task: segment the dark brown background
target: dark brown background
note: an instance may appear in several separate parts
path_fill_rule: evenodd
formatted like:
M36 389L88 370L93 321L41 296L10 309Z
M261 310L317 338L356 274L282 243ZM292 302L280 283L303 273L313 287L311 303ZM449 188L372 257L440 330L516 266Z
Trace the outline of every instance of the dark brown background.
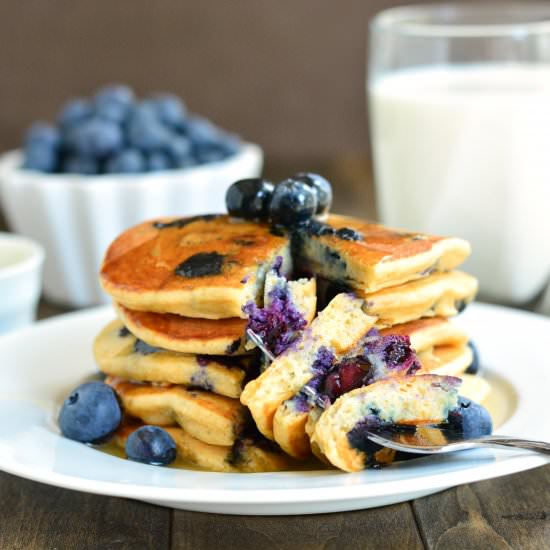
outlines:
M368 18L380 9L403 2L387 0L202 0L198 1L178 0L0 0L0 150L17 146L24 128L35 119L51 119L68 96L91 93L100 84L116 81L129 83L141 93L169 90L182 95L192 109L264 146L269 158L324 158L343 154L365 154L368 149L365 98L366 31Z

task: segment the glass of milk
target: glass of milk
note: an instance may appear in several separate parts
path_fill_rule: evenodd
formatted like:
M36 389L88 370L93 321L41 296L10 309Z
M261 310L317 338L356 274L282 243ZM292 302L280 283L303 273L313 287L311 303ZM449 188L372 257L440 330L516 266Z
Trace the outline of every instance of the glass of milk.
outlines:
M474 253L463 268L480 278L482 297L512 303L526 303L543 290L550 277L550 4L509 3L487 4L470 2L462 4L413 6L391 9L378 14L371 23L369 71L367 84L378 209L381 220L389 225L439 234L464 237L472 243Z

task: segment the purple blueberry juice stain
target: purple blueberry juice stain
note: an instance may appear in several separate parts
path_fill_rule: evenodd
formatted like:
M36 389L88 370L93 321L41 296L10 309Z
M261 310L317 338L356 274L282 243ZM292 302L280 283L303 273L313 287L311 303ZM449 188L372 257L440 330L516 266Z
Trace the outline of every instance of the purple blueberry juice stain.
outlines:
M287 289L278 287L269 292L270 303L268 307L259 308L254 302L250 302L243 306L243 310L248 316L247 328L253 331L263 342L268 351L276 357L289 348L306 326L306 320L293 303Z

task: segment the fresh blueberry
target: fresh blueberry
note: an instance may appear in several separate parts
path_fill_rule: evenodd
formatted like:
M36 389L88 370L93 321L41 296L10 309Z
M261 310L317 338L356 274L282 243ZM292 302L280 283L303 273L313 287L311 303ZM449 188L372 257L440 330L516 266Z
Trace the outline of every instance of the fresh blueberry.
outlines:
M336 236L344 240L353 241L359 241L363 239L363 236L358 232L350 228L344 227L339 229L335 232Z
M220 135L220 141L218 142L218 146L220 150L224 152L226 157L232 156L238 153L241 148L241 141L238 136L231 134L226 133Z
M70 155L63 160L62 167L62 172L67 173L83 174L88 175L97 174L99 170L99 166L97 160L90 157L79 155Z
M91 117L93 114L93 108L88 100L77 98L66 103L62 109L58 116L58 123L63 129L67 129L76 125Z
M311 187L314 188L317 194L317 209L315 213L317 215L322 215L328 213L332 203L333 194L332 191L332 187L329 181L320 175L315 173L307 173L303 172L295 175L292 179L304 182Z
M125 149L115 154L108 159L105 164L105 172L110 173L126 173L126 174L143 172L146 168L145 159L142 153L135 149Z
M186 106L178 96L171 94L157 94L146 100L147 104L152 106L156 113L158 119L163 123L169 126L176 128L180 127L185 119L186 115Z
M147 160L147 169L150 171L161 171L170 169L175 167L176 165L168 155L168 154L162 151L154 151L148 155Z
M227 152L218 144L212 144L208 145L202 145L194 148L194 156L199 164L205 164L222 161L228 156Z
M270 202L274 188L272 183L261 178L252 178L235 181L229 188L226 194L226 206L228 211L231 216L249 219L266 219Z
M25 134L25 145L30 146L38 144L47 146L54 149L58 147L60 143L60 134L57 128L47 123L37 122L32 125Z
M35 142L26 144L24 151L23 169L35 170L43 172L53 172L57 169L58 159L57 149L54 148L46 143Z
M103 441L116 430L121 421L122 413L116 394L111 387L102 382L95 381L85 383L77 387L64 402L58 418L58 423L62 433L67 438L86 443L94 443Z
M100 117L120 123L126 119L132 105L134 97L133 91L129 87L122 85L109 85L100 89L95 98L95 112Z
M187 137L176 135L171 135L164 148L175 165L177 165L183 160L190 158L191 154L192 147L191 143Z
M477 374L480 369L480 358L478 348L471 339L468 343L473 355L473 359L472 362L466 371L467 374Z
M134 108L130 115L128 123L128 140L131 145L143 151L148 152L163 148L170 140L170 133L157 117L154 109L150 106L146 104L141 104Z
M201 117L194 116L188 118L183 128L186 135L195 145L203 145L218 144L220 137L220 131L208 120Z
M317 210L317 198L315 190L311 187L303 182L291 179L287 179L276 185L273 194L269 210L270 221L275 224L287 227L302 224L312 218Z
M168 432L159 427L146 425L139 428L130 435L125 446L125 451L128 458L135 461L152 465L165 465L169 464L175 460L177 452L176 444Z
M475 438L491 434L492 430L492 420L487 410L482 406L464 397L459 397L458 406L449 413L448 420L450 426L463 435L466 439Z
M87 156L100 157L113 153L120 148L123 142L123 137L121 129L117 123L104 119L94 117L72 128L68 134L67 139L67 145L69 149L76 153Z

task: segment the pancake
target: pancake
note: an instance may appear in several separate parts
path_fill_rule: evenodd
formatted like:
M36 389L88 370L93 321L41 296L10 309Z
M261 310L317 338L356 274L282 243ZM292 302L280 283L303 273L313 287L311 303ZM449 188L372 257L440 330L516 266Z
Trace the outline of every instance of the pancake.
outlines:
M362 470L374 461L364 434L368 427L384 422L400 425L418 426L430 424L438 424L447 420L450 410L457 406L459 379L432 375L411 376L387 378L345 394L335 401L333 405L323 412L317 422L312 436L312 440L329 462L340 469L351 472Z
M181 428L171 427L163 427L172 437L176 443L178 460L183 461L182 467L188 464L194 467L214 472L233 473L248 473L292 470L292 460L265 440L257 440L246 438L239 439L231 446L223 446L207 444L193 437ZM120 447L124 448L126 442L131 433L143 425L140 421L127 418L114 435L114 442Z
M188 390L181 386L171 385L162 386L136 383L114 378L108 377L105 382L112 386L119 397L125 413L140 419L145 423L163 426L171 426L178 425L190 435L206 443L216 445L229 446L235 442L243 428L247 417L246 412L238 400L199 390Z
M145 346L130 333L119 320L114 320L105 327L96 338L93 347L94 356L99 369L107 375L135 381L168 383L204 389L220 395L235 398L240 396L245 380L254 370L253 361L246 357L236 358L183 354Z
M269 439L273 439L273 418L277 409L283 402L292 397L305 385L324 368L330 366L323 364L325 358L344 353L356 345L374 324L376 319L365 314L362 309L364 301L349 294L340 294L334 298L326 308L320 312L298 341L276 358L270 366L257 378L246 385L241 396L241 402L249 408L260 432Z
M452 270L462 263L470 253L470 243L458 238L446 238L408 232L387 228L379 224L369 223L354 218L335 215L330 215L324 232L322 224L313 224L310 228L299 232L295 239L296 260L299 266L304 270L340 284L344 284L363 293L373 293L385 288L397 286L410 281L424 278L433 273ZM340 230L340 235L334 234L334 230ZM360 239L354 240L357 235Z
M151 346L182 353L213 355L241 355L247 353L244 347L246 340L245 333L247 323L246 319L235 317L217 320L186 317L170 313L157 313L127 309L124 305L114 303L115 311L126 327L136 336Z
M247 339L246 334L247 320L236 317L216 320L187 317L169 313L157 313L131 310L120 304L115 304L115 309L126 327L140 339L152 346L183 353L214 355L242 355L254 347ZM289 299L308 323L314 318L316 309L316 287L314 279L302 279L295 281L289 281L272 270L266 275L265 296L261 301L269 306L271 293L276 288L288 292Z
M385 336L393 334L397 335L406 336L410 338L412 348L418 353L427 350L429 350L436 346L448 345L465 346L468 341L468 336L458 327L447 319L439 317L421 319L394 326L381 330L380 335Z
M279 406L274 416L273 426L274 440L287 454L298 459L305 459L309 457L312 449L307 427L316 411L323 411L317 407L311 410L304 408L301 401L297 396L286 401ZM418 355L422 368L416 373L417 375L428 374L444 375L457 377L468 376L464 374L472 360L472 351L467 345L449 345L436 347ZM481 383L481 390L477 390L476 396L488 386Z
M411 346L418 354L421 368L416 374L433 374L459 376L465 372L471 363L472 359L472 351L467 345L468 338L460 329L445 319L439 318L430 318L407 323L386 329L380 332L381 337L393 334L410 337ZM273 424L274 439L287 454L299 459L304 459L311 455L310 439L307 433L307 424L316 410L323 410L316 407L307 406L299 394L279 405L274 415ZM389 370L387 376L397 376L403 374L399 371L393 372Z
M468 368L471 364L473 359L473 354L471 348L467 345L446 345L442 346L437 346L431 350L427 350L419 353L418 358L422 366L418 374L430 373L439 375L456 376L460 377Z
M216 319L245 316L241 308L250 301L259 302L263 291L265 275L278 256L282 258L282 274L292 270L288 237L273 234L267 224L235 220L223 215L209 215L190 218L172 218L145 222L129 229L116 238L107 250L100 272L100 279L103 289L117 302L130 309L160 313L173 313L189 317Z
M473 300L478 289L478 281L470 275L459 271L453 271L444 273L435 273L425 278L382 290L369 294L358 293L359 296L364 297L366 304L366 313L378 317L376 326L380 328L391 326L426 317L449 317L457 315Z

